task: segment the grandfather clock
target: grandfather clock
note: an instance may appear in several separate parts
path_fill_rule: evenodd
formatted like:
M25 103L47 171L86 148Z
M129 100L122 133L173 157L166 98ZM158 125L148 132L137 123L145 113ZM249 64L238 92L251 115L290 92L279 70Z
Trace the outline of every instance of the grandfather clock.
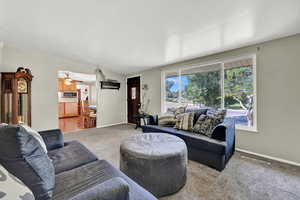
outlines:
M30 70L27 68L19 67L16 72L2 72L1 75L1 120L3 123L14 124L26 124L31 126L31 82L33 77Z

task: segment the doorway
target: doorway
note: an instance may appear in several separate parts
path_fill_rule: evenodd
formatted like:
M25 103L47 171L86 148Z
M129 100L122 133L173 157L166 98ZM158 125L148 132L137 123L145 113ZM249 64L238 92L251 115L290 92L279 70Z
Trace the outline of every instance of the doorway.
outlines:
M96 81L96 74L86 74L67 71L58 71L58 100L59 122L59 128L64 132L75 131L90 128L96 127L97 109Z
M139 109L141 105L140 92L140 76L136 77L128 78L127 81L127 115L128 123L135 123L137 122L134 116L139 114Z

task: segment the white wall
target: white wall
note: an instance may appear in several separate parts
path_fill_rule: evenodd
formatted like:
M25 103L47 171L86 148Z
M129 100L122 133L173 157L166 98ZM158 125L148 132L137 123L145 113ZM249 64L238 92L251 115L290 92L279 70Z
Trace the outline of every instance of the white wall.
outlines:
M4 45L3 52L3 57L2 61L3 63L0 68L0 72L14 72L17 68L21 66L30 68L34 77L32 84L32 127L39 130L58 128L58 117L57 76L57 72L60 70L72 71L74 72L95 74L95 66L78 62L49 55L39 52L35 52L23 50L10 46ZM98 106L101 110L98 115L98 117L105 118L108 114L108 119L104 122L108 124L119 122L123 122L124 120L120 118L113 118L109 117L115 113L119 115L122 110L117 111L106 106L108 104L112 105L111 99L114 98L114 102L119 105L121 104L113 94L103 93L101 98L101 102ZM116 76L115 73L110 73ZM125 111L124 113L120 115L125 115Z
M150 113L159 113L161 108L161 71L166 69L182 67L184 64L196 62L198 63L212 60L236 57L247 54L257 53L257 79L258 133L252 132L237 130L237 148L294 162L300 163L300 146L299 148L300 137L299 125L300 115L300 34L294 36L268 42L252 46L192 60L174 64L159 68L138 73L142 75L142 79L143 83L147 83L149 87L148 95L151 96ZM257 47L261 48L258 51Z

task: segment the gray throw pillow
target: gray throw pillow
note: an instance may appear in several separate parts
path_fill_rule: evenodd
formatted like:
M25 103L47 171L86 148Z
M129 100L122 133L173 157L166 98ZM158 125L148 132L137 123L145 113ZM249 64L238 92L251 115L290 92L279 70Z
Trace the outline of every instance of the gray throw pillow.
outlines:
M55 174L54 167L50 159L41 146L39 142L20 125L9 125L0 128L0 163L7 171L15 176L19 179L31 190L34 195L36 200L50 200L52 196L53 191L55 184Z
M31 135L39 142L43 149L44 149L45 153L47 153L47 148L45 143L42 137L38 132L34 130L30 127L24 124L21 125L21 126L26 129L27 133Z

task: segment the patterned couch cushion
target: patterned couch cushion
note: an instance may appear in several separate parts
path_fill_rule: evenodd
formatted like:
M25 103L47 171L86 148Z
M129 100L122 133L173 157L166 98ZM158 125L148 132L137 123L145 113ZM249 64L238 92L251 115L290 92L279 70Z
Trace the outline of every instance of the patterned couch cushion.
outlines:
M174 127L174 128L182 130L186 130L191 131L193 127L193 125L194 113L192 112L190 113L184 113L176 116L177 119L176 124Z
M179 106L181 107L168 108L167 113L171 113L175 115L175 116L185 113L186 111L187 106Z
M222 110L214 111L209 110L207 113L207 115L201 115L198 119L192 130L193 130L193 132L205 135L209 137L211 137L213 130L217 125L223 122L226 115L226 110Z
M159 125L162 126L169 127L173 127L176 123L177 119L176 119L174 114L167 114L169 113L165 114L159 117L158 122Z
M34 200L34 197L32 193L29 188L28 188L18 179L7 171L4 167L0 165L0 186L1 184L0 191L0 200Z

